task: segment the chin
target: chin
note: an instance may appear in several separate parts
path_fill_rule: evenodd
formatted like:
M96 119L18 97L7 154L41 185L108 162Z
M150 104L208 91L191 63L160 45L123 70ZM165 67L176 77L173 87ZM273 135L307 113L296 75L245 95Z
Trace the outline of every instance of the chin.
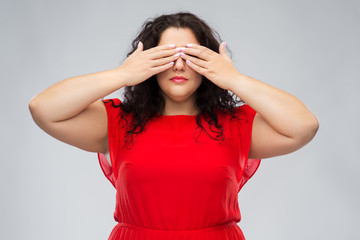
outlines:
M194 93L181 94L177 93L175 94L164 94L167 96L165 97L171 100L171 101L178 102L182 102L194 97Z
M189 96L166 96L169 98L173 101L176 102L182 102L188 99L189 98L191 97Z

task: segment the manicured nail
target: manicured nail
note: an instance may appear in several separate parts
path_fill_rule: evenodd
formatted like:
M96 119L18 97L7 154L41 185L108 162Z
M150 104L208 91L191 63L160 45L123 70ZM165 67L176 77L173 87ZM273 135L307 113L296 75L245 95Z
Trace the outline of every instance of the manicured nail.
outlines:
M193 44L187 44L186 46L190 48L193 47Z
M182 52L178 53L182 56L185 56L186 54Z
M170 62L169 65L174 65L174 62Z
M174 57L178 57L180 54L181 53L178 53L174 54Z
M180 47L175 49L177 53L178 52L186 50L185 49L185 47Z
M174 48L175 46L175 44L169 44L170 49L171 48Z
M192 62L190 60L186 60L186 64L187 62L188 64Z
M226 44L227 44L224 40L224 48L226 48Z

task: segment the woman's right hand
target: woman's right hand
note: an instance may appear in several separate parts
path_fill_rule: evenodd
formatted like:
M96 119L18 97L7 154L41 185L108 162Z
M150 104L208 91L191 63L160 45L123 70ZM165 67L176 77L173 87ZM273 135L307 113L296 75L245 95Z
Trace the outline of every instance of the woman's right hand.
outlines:
M143 51L143 43L139 41L138 47L124 62L121 66L115 69L122 72L122 83L126 86L131 86L136 85L144 81L152 76L168 69L173 65L175 60L179 58L179 49L175 49L175 44L157 46Z

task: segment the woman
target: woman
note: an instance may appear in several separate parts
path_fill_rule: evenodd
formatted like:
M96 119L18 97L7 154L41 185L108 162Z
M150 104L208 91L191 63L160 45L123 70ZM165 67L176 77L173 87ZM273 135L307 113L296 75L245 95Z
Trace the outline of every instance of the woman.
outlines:
M181 13L162 15L145 23L142 30L132 44L133 49L120 67L106 71L69 78L50 87L33 98L29 105L34 121L46 132L59 140L85 150L98 153L99 160L104 173L117 190L117 199L114 217L118 223L108 239L245 239L237 224L240 220L237 195L243 185L253 175L262 159L290 153L307 144L315 135L319 126L317 118L300 100L290 94L238 72L225 50L225 41L220 44L215 37L216 33L202 20L191 13ZM105 96L125 86L124 100L115 99L99 100ZM239 107L237 97L246 103Z

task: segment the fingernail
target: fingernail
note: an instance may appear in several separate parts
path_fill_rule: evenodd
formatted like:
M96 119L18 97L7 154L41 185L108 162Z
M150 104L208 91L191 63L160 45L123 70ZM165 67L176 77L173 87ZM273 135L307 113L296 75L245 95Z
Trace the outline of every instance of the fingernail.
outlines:
M174 62L170 62L169 65L174 65Z
M177 57L181 54L179 53L174 54L175 57Z
M182 52L178 53L182 56L185 56L186 54Z
M170 49L171 48L174 48L175 46L175 44L169 44Z
M193 47L193 44L187 44L186 46L190 48Z
M137 47L138 49L140 47L141 41L139 41Z
M224 40L224 48L226 48L226 44L227 44Z
M186 49L184 47L180 47L175 49L177 51L175 52L183 51Z
M191 61L190 60L186 60L186 63L191 63Z

